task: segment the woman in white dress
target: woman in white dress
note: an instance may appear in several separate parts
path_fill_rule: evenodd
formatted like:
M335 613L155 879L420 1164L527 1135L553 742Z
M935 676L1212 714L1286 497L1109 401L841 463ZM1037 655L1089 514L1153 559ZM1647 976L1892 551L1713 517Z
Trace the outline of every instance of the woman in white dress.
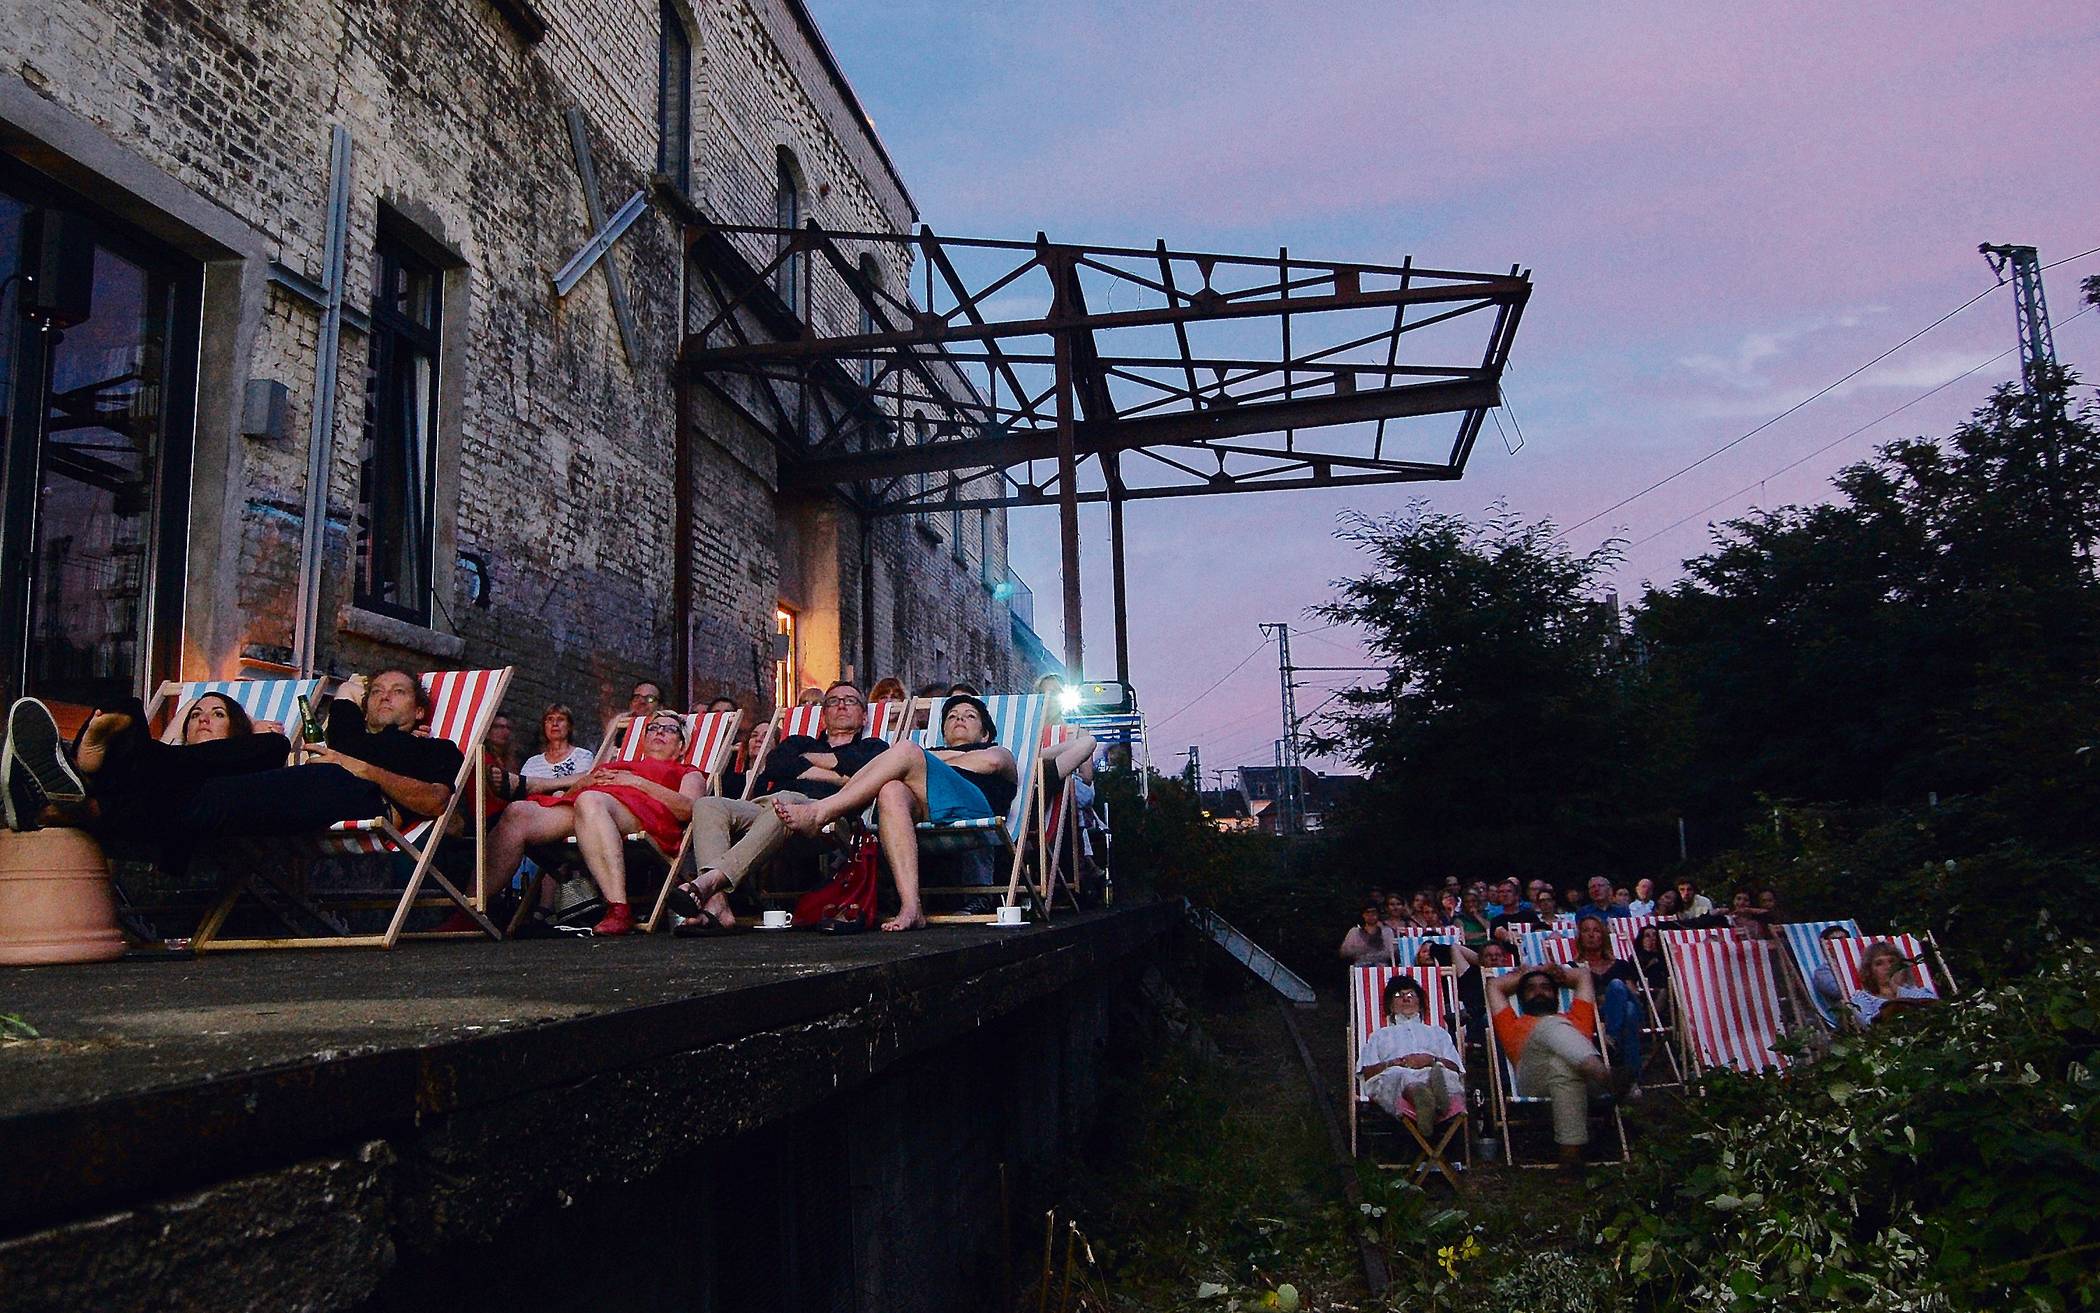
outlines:
M1462 1058L1448 1030L1425 1022L1425 998L1420 985L1408 976L1394 976L1384 988L1382 1003L1386 1024L1371 1034L1360 1047L1358 1067L1371 1101L1398 1119L1413 1116L1419 1128L1427 1134L1438 1122L1463 1110Z

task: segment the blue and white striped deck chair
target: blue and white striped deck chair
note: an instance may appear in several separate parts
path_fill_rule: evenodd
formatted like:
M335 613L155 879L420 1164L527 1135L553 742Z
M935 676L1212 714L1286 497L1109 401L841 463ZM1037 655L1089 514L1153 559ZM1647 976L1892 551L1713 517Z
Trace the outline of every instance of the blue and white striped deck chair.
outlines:
M1548 1099L1518 1094L1515 1066L1502 1046L1492 1024L1493 1008L1490 1000L1490 1023L1486 1029L1486 1042L1489 1052L1491 1107L1502 1134L1507 1160L1511 1166L1530 1167L1553 1166L1551 1161L1530 1162L1520 1161L1516 1142L1511 1130L1511 1109L1522 1107L1547 1107ZM1618 1136L1620 1161L1629 1160L1630 1153L1619 1108L1614 1100L1608 1106L1612 1125ZM1600 1016L1594 1037L1598 1054L1609 1066L1610 1057L1602 1038L1603 1029ZM1519 967L1481 968L1485 976L1491 979L1527 969L1528 965ZM1564 987L1559 990L1559 1007L1564 1013L1575 1000L1574 990ZM1597 1101L1593 1096L1593 1112Z
M1024 887L1039 902L1034 882L1023 879L1030 820L1040 827L1043 819L1041 749L1051 718L1050 697L1040 694L988 696L982 699L992 716L997 741L1014 755L1020 775L1012 804L1003 816L955 822L920 821L916 827L921 854L957 853L980 847L1003 847L1012 853L1004 903L1017 904ZM927 726L916 733L921 747L939 746L946 699L932 699ZM985 895L995 886L922 886L922 893ZM992 914L950 914L928 919L940 921L992 920Z
M1396 965L1404 967L1416 966L1416 958L1423 944L1436 944L1448 946L1456 942L1456 934L1438 932L1430 932L1396 936L1394 940L1394 956Z
M1834 1030L1838 1027L1840 1019L1829 1003L1818 994L1814 987L1814 975L1817 969L1827 964L1820 937L1825 929L1832 926L1841 926L1855 939L1862 936L1854 918L1781 924L1778 928L1782 933L1801 986L1810 1004L1826 1025Z
M1519 947L1519 962L1528 966L1551 964L1562 965L1573 962L1576 952L1576 940L1573 932L1556 929L1530 929L1522 934Z
M164 742L179 743L190 707L202 696L217 693L239 704L253 720L280 723L296 745L302 736L298 700L302 694L319 705L325 677L240 680L163 682L148 709L149 720L172 699L173 710L161 735ZM325 716L325 705L316 707Z

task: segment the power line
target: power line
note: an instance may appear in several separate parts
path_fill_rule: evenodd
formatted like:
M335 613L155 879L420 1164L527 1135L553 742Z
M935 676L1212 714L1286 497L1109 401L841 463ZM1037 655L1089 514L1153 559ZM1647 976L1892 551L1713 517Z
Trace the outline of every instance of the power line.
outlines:
M1556 536L1564 537L1626 506L1699 467L1791 415L1850 381L1998 289L1998 284L1993 284L1972 296L1848 373L1745 432L1640 490L1560 531Z
M1663 528L1634 541L1631 545L1637 547L1652 541L1777 477L1781 476L1919 403L2015 353L2020 347L2007 349L1959 374L1906 401L1899 406L1790 462L1760 479L1674 521ZM2094 307L2088 305L2062 322L2068 324L2090 312Z
M1181 707L1161 720L1148 724L1148 733L1156 733L1168 723L1196 705L1235 674L1271 643L1266 636L1261 643L1212 684Z

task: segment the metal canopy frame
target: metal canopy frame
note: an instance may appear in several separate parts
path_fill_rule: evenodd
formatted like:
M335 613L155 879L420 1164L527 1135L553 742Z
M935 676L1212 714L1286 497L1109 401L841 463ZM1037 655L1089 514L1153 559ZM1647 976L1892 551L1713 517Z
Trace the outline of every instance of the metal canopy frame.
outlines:
M1067 667L1080 674L1077 506L1110 505L1120 676L1128 675L1123 613L1122 506L1133 500L1458 479L1491 409L1532 284L1520 266L1501 274L1293 258L1147 248L943 237L923 226L911 234L699 223L689 233L699 272L680 363L685 379L736 393L774 431L782 491L831 491L870 516L1056 504L1061 508ZM788 262L806 298L821 268L845 295L832 309L859 310L860 332L821 335L774 291ZM868 276L867 266L922 272L918 297ZM1456 430L1424 436L1422 418L1454 415Z

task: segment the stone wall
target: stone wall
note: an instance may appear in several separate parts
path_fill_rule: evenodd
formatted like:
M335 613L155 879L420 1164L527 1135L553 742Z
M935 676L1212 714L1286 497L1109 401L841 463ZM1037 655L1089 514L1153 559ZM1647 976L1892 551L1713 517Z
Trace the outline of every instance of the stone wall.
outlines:
M966 514L959 560L947 514L871 526L871 613L862 614L862 521L838 506L786 506L775 496L776 444L742 414L697 390L692 400L692 612L685 632L674 609L677 391L671 367L688 324L682 229L655 189L658 7L654 0L573 0L538 6L549 29L533 44L490 1L10 0L0 34L0 72L252 231L257 251L312 279L322 274L330 125L343 124L354 138L347 285L353 306L369 297L371 250L382 223L405 232L446 261L433 613L427 629L365 614L350 604L349 570L368 364L364 334L343 332L329 497L319 662L340 673L386 661L425 666L515 664L514 712L559 698L592 722L638 677L667 678L688 642L694 692L769 696L773 606L782 599L801 612L802 668L815 683L844 672L1018 685L1034 673L1014 662L1005 606L990 591L1005 569L1004 515ZM805 215L830 226L908 232L915 208L798 6L788 0L672 1L693 45L693 202L724 222L772 222L776 151L788 148L804 183ZM191 537L223 559L191 561L183 675L223 676L291 654L319 315L305 301L270 285L235 324L205 336L206 377L281 380L291 392L290 436L280 443L200 430L199 459L238 489L239 532ZM624 278L638 331L633 360L622 349L604 273L594 269L565 299L554 296L549 277L591 234L562 111L573 104L585 114L606 210L645 188L656 200L608 257ZM858 309L838 279L816 270L805 305L820 331L854 328ZM487 604L470 604L457 563L464 553L488 562ZM910 268L898 247L874 249L886 286L909 287Z

